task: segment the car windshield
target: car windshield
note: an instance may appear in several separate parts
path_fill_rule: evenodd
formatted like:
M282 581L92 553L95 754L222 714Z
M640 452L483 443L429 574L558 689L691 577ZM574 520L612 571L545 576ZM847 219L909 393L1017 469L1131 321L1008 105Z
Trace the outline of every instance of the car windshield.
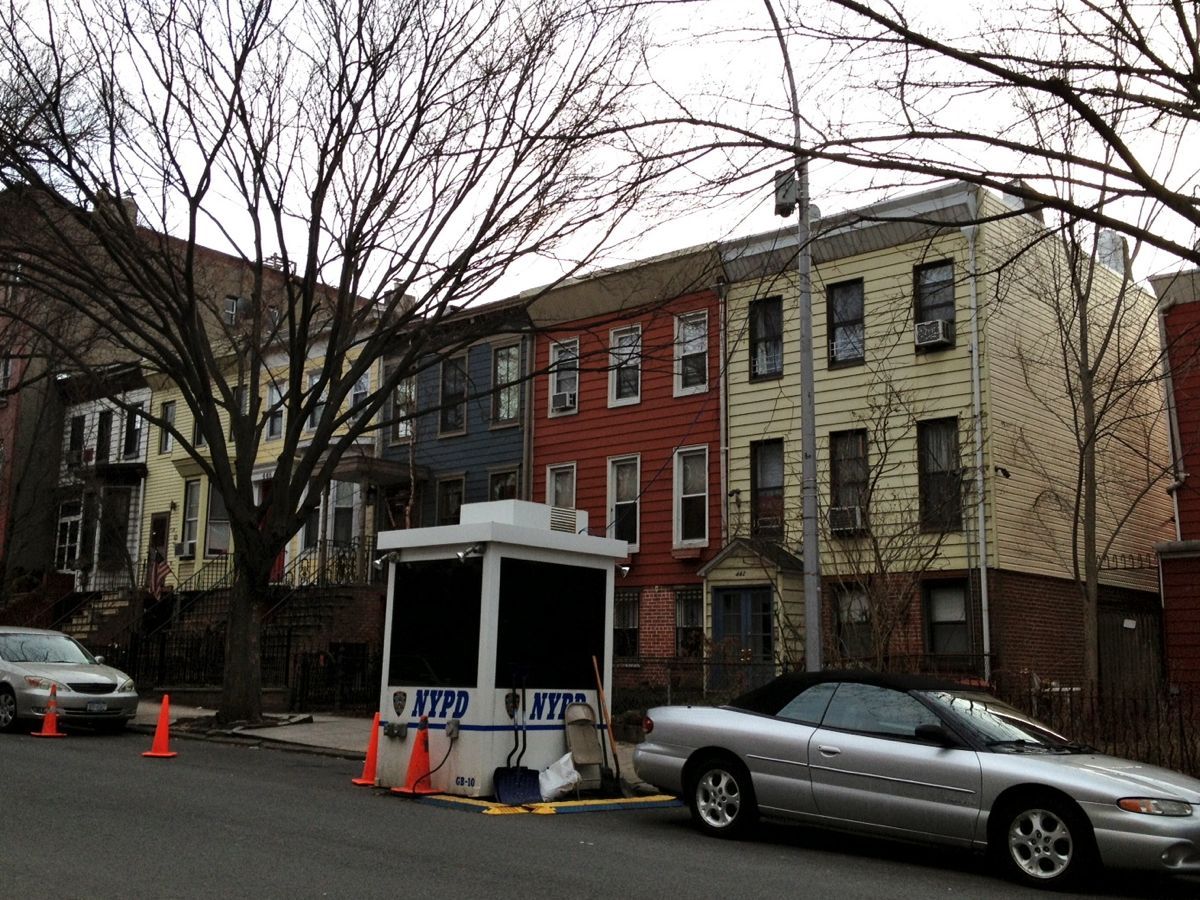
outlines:
M1077 752L1086 749L990 695L980 693L932 691L924 693L987 747L996 752Z
M52 663L87 664L96 662L91 654L73 639L65 635L32 633L0 633L0 659L20 663Z

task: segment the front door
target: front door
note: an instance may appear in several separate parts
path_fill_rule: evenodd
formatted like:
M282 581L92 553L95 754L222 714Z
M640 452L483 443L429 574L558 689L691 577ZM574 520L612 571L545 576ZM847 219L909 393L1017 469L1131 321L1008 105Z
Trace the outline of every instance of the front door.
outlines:
M749 689L764 683L774 677L775 669L773 638L773 591L769 586L714 590L713 599L713 635L717 662L713 675L713 686L723 689Z

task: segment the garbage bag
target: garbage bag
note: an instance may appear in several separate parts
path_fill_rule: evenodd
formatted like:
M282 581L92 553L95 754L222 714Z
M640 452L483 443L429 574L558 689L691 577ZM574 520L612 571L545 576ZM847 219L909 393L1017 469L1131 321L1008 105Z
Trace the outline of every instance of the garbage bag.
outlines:
M574 766L569 752L546 768L539 774L539 787L543 801L551 801L570 792L580 780L581 776Z

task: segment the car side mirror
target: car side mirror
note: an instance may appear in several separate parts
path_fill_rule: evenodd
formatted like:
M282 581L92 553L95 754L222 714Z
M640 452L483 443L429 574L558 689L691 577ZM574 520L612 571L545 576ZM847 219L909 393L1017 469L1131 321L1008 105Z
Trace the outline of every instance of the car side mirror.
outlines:
M922 724L915 727L915 737L924 742L938 745L946 748L962 746L957 736L942 724Z
M105 657L101 655L96 655L98 656L94 656L96 663L101 665L104 664Z

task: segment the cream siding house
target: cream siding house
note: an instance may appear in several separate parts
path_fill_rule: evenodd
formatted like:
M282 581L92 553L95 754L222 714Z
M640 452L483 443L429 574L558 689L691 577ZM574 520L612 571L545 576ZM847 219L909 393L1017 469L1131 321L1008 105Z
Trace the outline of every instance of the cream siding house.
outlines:
M991 675L1002 669L1070 681L1079 677L1080 592L1073 580L1071 493L1078 452L1062 367L1031 368L1034 346L1045 349L1056 332L1045 290L1062 248L1034 217L998 196L954 184L814 222L812 298L825 659ZM794 230L728 243L722 250L730 283L726 303L728 519L730 539L779 545L800 556L800 390ZM1154 480L1165 470L1166 442L1156 390L1127 389L1123 410L1100 446L1097 530L1104 555L1102 600L1125 613L1148 606L1154 597L1153 570L1123 564L1141 557L1169 524L1170 508ZM777 663L797 666L803 600L797 571L773 582L768 553L759 571L749 567L742 546L708 573L713 637L721 636L729 569L771 591ZM1119 330L1132 356L1151 352L1151 332L1137 328L1135 311L1152 300L1128 283L1121 299L1131 312ZM1091 294L1101 310L1121 285L1120 275L1101 264Z

